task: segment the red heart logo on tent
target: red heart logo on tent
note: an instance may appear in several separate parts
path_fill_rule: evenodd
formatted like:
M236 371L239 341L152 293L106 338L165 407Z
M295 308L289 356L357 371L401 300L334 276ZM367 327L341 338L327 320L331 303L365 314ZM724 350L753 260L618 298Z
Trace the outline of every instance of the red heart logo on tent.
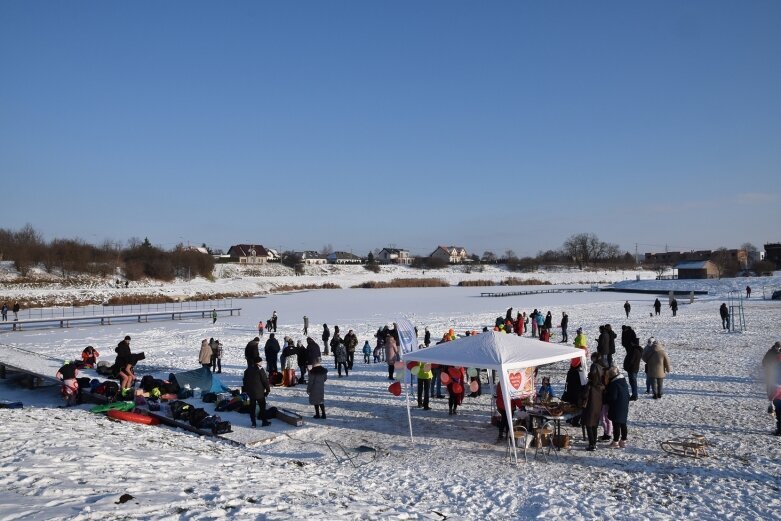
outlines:
M520 389L523 380L523 376L521 372L513 372L508 374L508 379L513 388Z
M400 382L396 382L394 383L389 385L388 390L389 392L395 396L400 396L402 388Z

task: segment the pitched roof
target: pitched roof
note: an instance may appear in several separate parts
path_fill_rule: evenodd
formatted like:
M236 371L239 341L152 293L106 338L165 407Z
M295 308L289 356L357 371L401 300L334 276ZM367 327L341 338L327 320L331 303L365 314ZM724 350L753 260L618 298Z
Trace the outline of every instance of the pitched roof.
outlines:
M267 251L262 245L246 244L238 244L230 247L229 254L232 250L236 256L244 257L248 257L252 256L252 252L254 249L255 256L264 257L268 255Z

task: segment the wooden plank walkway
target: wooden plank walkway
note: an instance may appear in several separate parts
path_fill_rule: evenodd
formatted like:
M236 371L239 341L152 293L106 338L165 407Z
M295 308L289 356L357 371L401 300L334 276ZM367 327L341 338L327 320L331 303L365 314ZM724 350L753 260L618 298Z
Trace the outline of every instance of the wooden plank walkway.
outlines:
M16 321L0 322L0 330L13 331L21 331L24 325L45 325L49 324L54 327L58 325L62 328L71 327L71 323L97 322L101 325L109 325L114 321L119 321L135 319L139 322L148 322L149 318L168 319L169 315L171 320L181 319L185 317L198 316L205 318L211 315L213 310L205 309L197 310L177 310L169 311L137 312L118 314L50 317L46 318L26 319ZM218 316L222 313L228 313L232 317L235 311L239 316L242 308L238 307L216 308Z
M532 290L509 292L481 292L480 297L498 297L517 296L541 294L566 293L575 292L598 291L598 289L593 288L563 288L540 290Z

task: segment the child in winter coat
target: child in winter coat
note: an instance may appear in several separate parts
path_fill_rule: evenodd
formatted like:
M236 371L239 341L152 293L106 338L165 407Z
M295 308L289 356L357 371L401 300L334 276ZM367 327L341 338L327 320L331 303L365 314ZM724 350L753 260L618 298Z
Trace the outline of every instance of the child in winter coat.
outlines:
M555 393L550 383L550 377L542 377L542 384L537 394L543 401L547 401L551 398L555 398Z
M309 379L307 385L307 392L309 396L309 403L315 407L315 413L314 418L319 419L326 419L326 414L324 406L324 386L327 379L327 369L318 363L316 363L309 372Z
M369 364L370 362L370 355L372 354L372 350L368 340L366 340L362 350L363 350L364 359L364 363Z

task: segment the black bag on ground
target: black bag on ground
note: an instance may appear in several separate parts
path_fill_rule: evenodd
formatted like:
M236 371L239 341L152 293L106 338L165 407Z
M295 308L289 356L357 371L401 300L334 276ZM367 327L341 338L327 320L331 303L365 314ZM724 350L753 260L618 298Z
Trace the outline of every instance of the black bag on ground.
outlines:
M201 424L205 418L209 416L205 409L201 408L194 408L190 411L189 418L189 422L192 427L200 428Z
M79 377L81 378L77 378L79 389L90 389L91 387L91 379L88 377Z
M180 390L180 386L175 382L168 382L163 384L159 387L162 394L177 394Z
M202 397L202 401L205 403L216 403L217 399L217 394L212 392L207 392L209 393L205 393Z
M189 420L190 412L192 410L192 406L185 402L177 400L170 403L169 405L171 412L172 418L176 420L181 420L185 421Z
M113 371L112 370L113 364L107 361L99 361L97 364L96 370L99 375L107 376L112 375Z
M232 432L231 425L230 421L218 421L212 428L212 432L216 435L221 434Z
M277 407L273 406L268 408L267 408L265 412L267 420L268 419L273 419L277 417L278 410Z
M120 389L118 383L113 381L105 381L103 384L104 388L103 391L103 395L111 402L117 399L119 395Z

